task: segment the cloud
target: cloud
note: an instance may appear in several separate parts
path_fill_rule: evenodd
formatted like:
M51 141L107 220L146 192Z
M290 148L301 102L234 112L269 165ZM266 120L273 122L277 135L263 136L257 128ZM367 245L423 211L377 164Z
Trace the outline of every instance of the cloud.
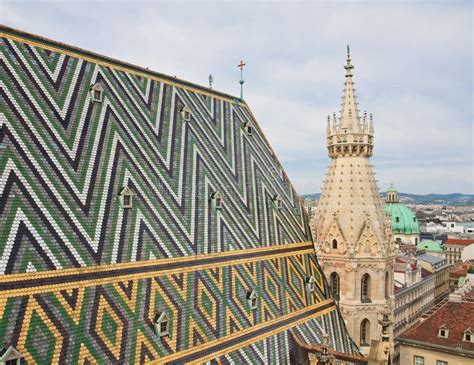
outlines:
M339 2L333 3L285 2L227 3L205 2L147 2L139 3L111 2L3 2L0 11L3 23L195 82L206 84L208 75L212 71L217 89L236 95L239 91L237 63L243 58L246 62L244 95L298 191L319 189L328 162L325 141L326 115L339 110L344 78L343 71L346 44L351 43L360 108L374 113L376 140L374 161L382 189L393 179L402 191L415 193L432 192L453 192L474 193L472 78L472 31L471 6L469 2Z

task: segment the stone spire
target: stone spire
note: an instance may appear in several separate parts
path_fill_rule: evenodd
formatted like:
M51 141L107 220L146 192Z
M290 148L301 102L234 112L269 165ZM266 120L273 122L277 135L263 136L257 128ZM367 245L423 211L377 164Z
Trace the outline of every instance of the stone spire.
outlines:
M355 92L352 69L354 69L351 59L349 46L347 46L347 56L345 70L344 94L343 94L340 114L338 119L334 118L331 133L328 133L327 140L329 157L333 158L341 156L364 156L369 157L372 155L373 143L373 133L372 114L368 119L366 111L361 121L359 113L357 99Z
M322 267L333 291L339 298L339 304L351 335L359 342L365 354L368 350L367 344L371 343L369 333L375 334L379 311L387 304L392 312L393 305L391 297L393 293L393 261L395 248L390 220L386 215L379 192L370 160L373 147L373 128L371 115L365 112L361 118L358 111L353 80L353 69L349 48L345 68L345 87L339 118L335 113L327 119L327 144L330 160L317 208L312 223L316 247Z
M342 108L340 112L340 128L342 132L348 132L361 133L359 112L357 108L358 105L355 93L352 70L355 69L351 62L350 49L347 45L347 55L346 64L344 67L346 71L345 78L344 89L344 93L342 99Z

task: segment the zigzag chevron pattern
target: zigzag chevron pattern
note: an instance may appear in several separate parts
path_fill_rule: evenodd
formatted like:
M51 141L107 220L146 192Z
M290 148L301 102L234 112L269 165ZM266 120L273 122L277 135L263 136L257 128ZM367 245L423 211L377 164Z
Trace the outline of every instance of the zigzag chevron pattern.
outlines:
M225 95L36 37L2 27L0 70L0 274L0 332L4 341L16 347L30 363L144 363L148 361L178 363L193 359L213 360L208 353L213 353L223 362L288 363L288 334L290 319L302 322L294 330L310 343L318 343L323 329L333 333L333 348L351 354L359 352L351 343L333 303L312 250L311 237L298 197L246 104ZM152 320L158 310L171 314L171 336L160 340L154 332ZM240 347L218 348L212 343L233 334L243 339ZM255 312L249 309L244 295L252 287L259 293L259 307ZM155 263L179 268L180 272L147 272L142 268ZM132 209L124 208L120 194L126 186L133 194ZM99 83L103 90L103 102L92 102L91 86ZM316 278L316 291L309 294L305 280L309 274ZM207 262L203 267L180 264L186 257ZM211 197L217 190L222 196L222 208L217 210ZM185 106L191 109L191 121L184 120L181 110ZM260 256L244 264L237 261L257 252ZM258 342L245 338L258 327ZM248 122L254 129L250 136L243 127ZM281 209L273 197L281 197ZM206 356L199 348L209 348Z

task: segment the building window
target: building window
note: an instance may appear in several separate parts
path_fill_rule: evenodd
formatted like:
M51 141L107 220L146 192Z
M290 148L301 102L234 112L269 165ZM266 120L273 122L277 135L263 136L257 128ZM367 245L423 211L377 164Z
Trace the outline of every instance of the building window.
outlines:
M470 328L464 332L463 341L468 342L474 343L474 334Z
M253 129L250 123L251 122L247 122L243 123L243 128L246 134L250 136L252 135L253 131Z
M93 85L90 90L91 92L91 98L92 102L97 102L101 103L103 99L103 91L104 91L100 83L97 83Z
M449 332L448 328L445 325L443 326L442 327L438 329L438 337L444 338L448 338Z
M424 357L418 356L415 355L414 358L413 364L416 365L424 365Z
M315 280L313 276L308 276L306 279L307 287L309 292L313 292L315 289Z
M366 302L370 301L370 290L371 280L369 274L364 274L361 281L361 300L362 302Z
M330 276L330 286L332 290L335 297L338 298L339 296L340 285L339 282L339 276L336 272L332 272Z
M23 355L17 350L12 346L7 347L9 348L4 347L0 349L0 353L2 354L0 357L0 364L11 365L20 365L23 358Z
M122 188L119 194L123 208L132 208L132 205L133 193L129 187L126 186Z
M283 207L283 202L281 198L278 194L275 194L272 198L273 201L278 210L281 210Z
M390 294L390 285L389 274L390 273L386 272L385 277L385 297L386 299L389 298Z
M223 202L222 195L218 192L213 192L211 195L211 199L214 204L215 208L217 209L221 209L222 207L222 200Z
M160 312L155 315L154 321L155 333L160 337L169 336L170 332L170 321L166 313L164 312Z
M446 361L441 360L437 360L436 363L436 365L448 365L448 362Z
M258 297L254 289L250 291L248 291L247 294L246 298L249 306L252 310L256 310L257 308L257 303Z
M336 239L333 239L332 243L332 247L333 249L337 249L338 247L338 243Z
M192 112L190 108L186 105L182 107L181 112L182 116L184 120L184 121L189 122L191 121Z
M400 222L400 218L398 216L396 217L395 218L396 223L399 223Z
M364 319L361 323L360 328L360 345L363 346L367 346L369 345L370 337L370 323L368 319Z

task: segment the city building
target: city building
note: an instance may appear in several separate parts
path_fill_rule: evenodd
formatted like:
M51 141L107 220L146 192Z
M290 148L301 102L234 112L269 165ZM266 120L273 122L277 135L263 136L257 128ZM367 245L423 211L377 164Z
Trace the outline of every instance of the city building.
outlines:
M339 118L334 112L333 117L328 117L327 130L327 146L330 160L324 183L313 221L313 233L320 263L335 295L339 297L339 305L348 330L363 352L367 355L372 339L379 340L380 327L378 322L387 309L392 317L394 307L393 290L394 286L393 269L393 261L395 257L395 246L391 228L391 223L385 212L376 183L370 159L374 143L374 133L372 117L365 114L360 117L354 87L351 58L349 52L347 57L343 99ZM392 330L390 326L390 339Z
M418 245L420 238L420 230L417 218L411 209L404 204L400 203L397 190L394 187L392 183L391 185L387 190L384 208L386 212L391 218L392 230L395 241L397 246L406 245Z
M399 364L404 365L461 365L474 364L474 300L474 289L470 287L460 293L451 294L449 300L443 302L425 318L414 325L396 338L399 350Z
M431 273L435 275L435 283L434 298L435 302L437 302L447 295L450 291L449 284L449 280L450 266L445 258L437 256L426 254L422 254L416 256L422 268Z
M435 299L435 283L436 275L424 269L417 258L412 256L400 256L395 259L394 270L395 286L394 291L395 295L394 326L393 331L395 337L419 319L421 315L433 306Z
M469 273L474 273L474 259L470 260L466 260L463 264L459 266L454 270L449 273L450 285L450 289L451 291L455 291L457 289L461 286L462 286L466 278Z
M216 363L223 364L288 364L296 352L320 356L324 337L331 356L350 364L368 363L350 337L315 254L310 229L301 202L247 103L240 98L88 51L0 25L2 99L0 145L0 191L2 196L0 222L0 293L0 361L5 363L52 364ZM392 246L382 221L368 219L362 234L364 262L356 263L356 271L372 276L363 285L366 315L376 326L374 312L385 299L377 284L389 270L383 258ZM94 32L84 23L84 31Z
M462 263L461 257L462 251L463 253L464 248L474 243L474 239L466 239L448 238L444 243L446 250L446 255L449 265L457 265Z

